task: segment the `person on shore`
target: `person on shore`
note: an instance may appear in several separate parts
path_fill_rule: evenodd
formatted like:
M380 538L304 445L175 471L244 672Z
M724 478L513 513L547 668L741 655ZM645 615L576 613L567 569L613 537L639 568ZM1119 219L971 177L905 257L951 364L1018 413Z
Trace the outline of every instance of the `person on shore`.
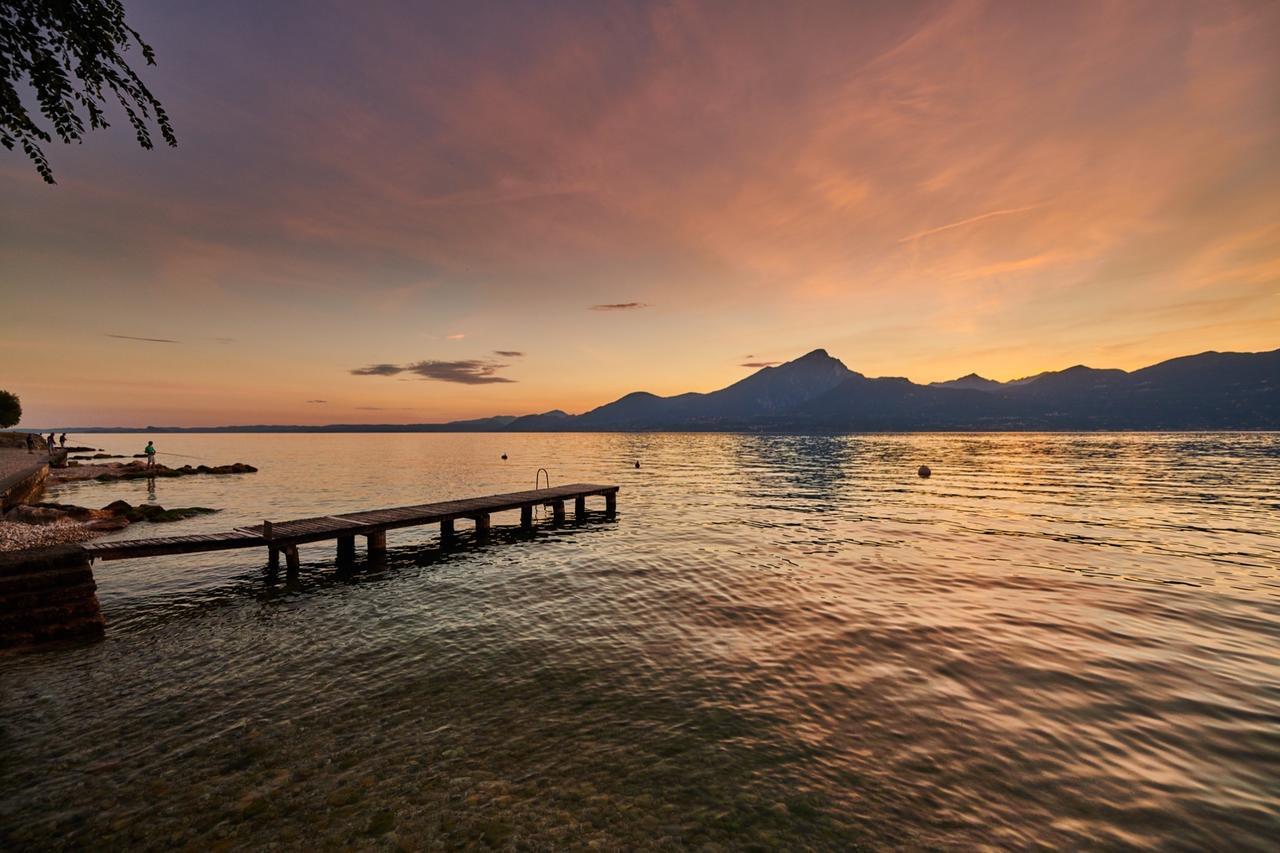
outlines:
M52 455L55 449L56 444L55 439L54 433L51 432L47 438L47 444L48 452Z
M67 440L67 435L64 433L62 433L59 438L59 443L61 448L65 448Z
M26 444L29 454L33 454L35 444L33 435L30 433L26 433Z
M149 440L144 450L147 460L146 467L153 470L156 466L156 449L152 441Z

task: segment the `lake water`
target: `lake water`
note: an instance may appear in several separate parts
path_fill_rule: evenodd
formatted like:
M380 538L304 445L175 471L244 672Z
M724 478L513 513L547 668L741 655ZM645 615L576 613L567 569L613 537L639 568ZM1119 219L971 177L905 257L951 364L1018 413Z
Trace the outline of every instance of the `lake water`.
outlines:
M441 554L433 527L391 532L388 566L335 575L332 544L305 547L299 584L268 583L264 555L253 551L105 563L95 567L109 634L99 645L0 659L0 848L236 848L276 842L295 848L389 847L815 849L996 847L1273 849L1280 832L1280 434L767 436L706 434L582 435L158 435L163 462L253 463L259 474L158 481L154 500L166 506L206 505L223 512L166 526L133 525L123 537L228 529L239 524L532 488L539 466L558 484L580 481L620 484L619 514L524 537L501 529L487 548L468 542ZM51 499L91 506L148 499L145 482L62 486ZM91 439L106 450L139 452L145 437L111 435Z

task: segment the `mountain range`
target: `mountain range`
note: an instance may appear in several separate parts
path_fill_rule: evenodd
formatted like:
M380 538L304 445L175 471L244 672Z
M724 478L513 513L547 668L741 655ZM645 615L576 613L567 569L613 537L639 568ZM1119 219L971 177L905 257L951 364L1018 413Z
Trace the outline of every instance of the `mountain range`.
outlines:
M573 418L560 413L517 418L503 428L511 430L654 430L661 429L827 431L912 430L1280 429L1280 350L1262 353L1206 353L1174 359L1132 372L1079 366L1003 383L972 374L953 381L920 385L903 378L870 378L850 369L820 348L790 362L763 369L724 389L704 394L690 393L665 398L639 391Z
M673 430L802 432L950 430L1280 430L1280 349L1258 353L1204 353L1172 359L1131 372L1076 366L1004 383L971 374L953 380L922 385L897 377L871 378L852 370L824 350L817 349L795 360L763 369L721 390L664 397L639 391L576 416L560 410L518 417L509 415L437 424L335 424L323 426L260 425L192 428L147 427L154 432L456 432L641 431ZM121 432L137 428L67 428L68 432Z

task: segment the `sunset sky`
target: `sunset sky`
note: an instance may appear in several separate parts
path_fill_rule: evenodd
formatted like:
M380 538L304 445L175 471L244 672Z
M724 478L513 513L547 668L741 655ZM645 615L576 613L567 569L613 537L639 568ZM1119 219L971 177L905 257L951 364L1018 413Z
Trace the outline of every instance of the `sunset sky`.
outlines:
M30 426L426 421L560 409L578 413L636 389L662 394L723 387L762 365L823 347L860 373L934 381L974 371L1001 380L1081 363L1129 369L1200 350L1271 350L1280 343L1280 2L954 2L652 3L186 2L126 0L130 22L156 49L159 65L141 72L174 119L179 147L143 152L122 119L77 146L46 145L59 185L45 186L21 153L0 151L0 386L21 395Z

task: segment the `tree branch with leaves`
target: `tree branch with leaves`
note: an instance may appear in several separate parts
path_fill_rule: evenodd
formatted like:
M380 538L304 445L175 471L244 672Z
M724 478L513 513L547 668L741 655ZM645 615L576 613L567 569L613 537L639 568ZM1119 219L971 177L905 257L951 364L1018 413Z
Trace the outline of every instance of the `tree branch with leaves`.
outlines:
M52 169L40 145L56 138L65 143L80 142L88 130L107 128L106 107L113 99L123 110L143 149L153 149L152 125L167 144L176 147L177 141L170 119L160 103L128 63L124 54L136 47L148 65L155 65L154 51L125 20L124 5L118 0L0 0L0 144L11 151L20 146L45 182L55 184ZM19 92L24 86L34 90L34 102L50 129L38 125Z
M22 410L18 396L8 391L0 390L0 428L7 428L17 424L21 420Z

